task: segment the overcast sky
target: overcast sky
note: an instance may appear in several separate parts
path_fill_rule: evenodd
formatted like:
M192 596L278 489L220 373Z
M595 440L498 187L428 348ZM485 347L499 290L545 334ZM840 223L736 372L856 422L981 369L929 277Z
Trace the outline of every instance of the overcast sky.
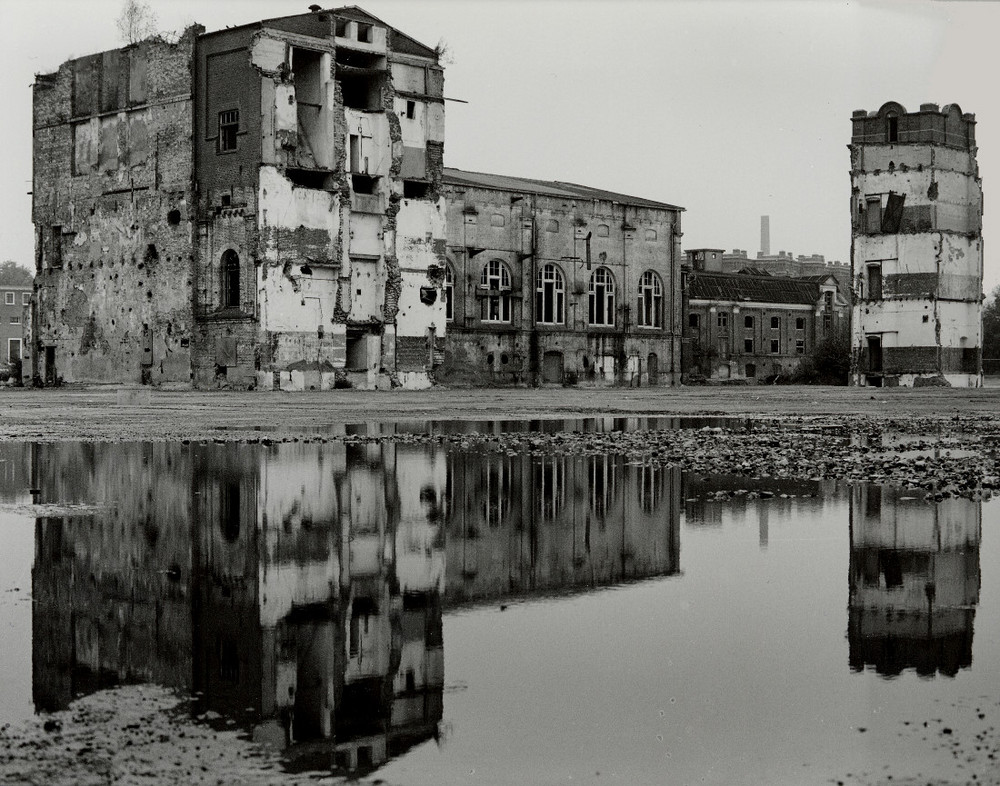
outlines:
M363 8L427 45L447 43L446 96L468 102L446 104L446 165L463 169L575 182L683 206L683 247L743 248L754 255L760 246L760 215L770 215L771 248L850 262L849 167L850 116L854 109L875 110L891 99L914 111L924 102L955 103L976 115L980 171L984 181L985 291L1000 285L1000 266L991 259L1000 215L989 212L991 187L1000 188L1000 48L994 39L1000 27L1000 2L716 2L552 0L366 0ZM31 85L35 73L54 71L63 60L120 46L115 23L122 0L0 0L0 71L5 79L0 148L8 154L1 172L0 258L33 265L33 234L30 212L31 164ZM179 30L195 20L210 30L306 11L310 0L150 0L161 30Z

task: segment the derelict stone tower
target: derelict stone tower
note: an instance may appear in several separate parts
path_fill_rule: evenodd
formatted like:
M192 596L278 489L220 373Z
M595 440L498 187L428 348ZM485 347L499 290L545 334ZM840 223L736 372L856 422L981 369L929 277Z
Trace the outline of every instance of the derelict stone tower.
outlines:
M861 110L853 112L851 146L852 275L854 302L852 321L852 383L877 386L940 384L974 387L982 385L981 320L982 292L982 191L976 158L975 117L952 105L922 104L919 111L909 113L899 103L887 102L875 114Z

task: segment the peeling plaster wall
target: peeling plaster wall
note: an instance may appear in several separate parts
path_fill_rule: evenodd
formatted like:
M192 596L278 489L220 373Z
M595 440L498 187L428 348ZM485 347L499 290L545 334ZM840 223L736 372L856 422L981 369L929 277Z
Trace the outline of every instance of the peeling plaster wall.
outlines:
M933 103L912 114L891 101L875 113L856 112L851 150L852 174L852 277L855 302L852 321L853 377L855 384L922 385L927 377L962 386L981 386L982 218L983 200L975 154L974 115L963 115L954 104L940 111Z
M203 29L194 25L173 45L158 39L65 63L56 74L39 76L34 86L34 158L33 219L36 226L37 288L32 370L42 382L190 383L191 373L193 225L191 72L195 36Z

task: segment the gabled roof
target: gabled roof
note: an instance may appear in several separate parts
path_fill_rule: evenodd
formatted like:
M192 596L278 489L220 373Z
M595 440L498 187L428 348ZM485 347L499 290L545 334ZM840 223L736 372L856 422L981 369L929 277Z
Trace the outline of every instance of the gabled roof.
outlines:
M443 178L445 184L460 187L474 187L558 197L577 200L597 200L617 202L642 207L648 207L666 210L684 210L684 208L669 204L562 181L549 181L467 171L444 167Z
M807 304L812 305L817 303L820 297L819 283L813 281L777 276L758 276L754 275L695 272L688 275L688 297L693 300L714 300L738 303L744 301L770 303Z

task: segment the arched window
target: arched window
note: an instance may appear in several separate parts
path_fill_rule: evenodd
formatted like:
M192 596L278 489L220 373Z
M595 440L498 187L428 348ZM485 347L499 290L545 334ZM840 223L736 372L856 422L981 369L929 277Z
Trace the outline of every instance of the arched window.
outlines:
M454 274L450 265L445 265L445 271L444 294L445 304L446 320L451 322L454 318L454 305L453 301L454 281Z
M511 278L509 270L501 260L491 260L484 266L481 278L480 287L488 292L487 296L482 299L482 320L488 322L511 322Z
M538 270L536 284L536 321L541 324L562 324L564 320L565 287L563 274L555 264L545 264Z
M599 267L591 274L589 294L589 321L590 325L614 326L615 322L614 314L615 308L615 290L614 279L610 270L605 267Z
M240 264L238 254L231 249L227 249L223 254L221 260L222 284L221 301L224 308L240 308Z
M662 314L663 288L660 278L655 272L647 270L641 275L638 291L637 326L657 328L662 327Z

